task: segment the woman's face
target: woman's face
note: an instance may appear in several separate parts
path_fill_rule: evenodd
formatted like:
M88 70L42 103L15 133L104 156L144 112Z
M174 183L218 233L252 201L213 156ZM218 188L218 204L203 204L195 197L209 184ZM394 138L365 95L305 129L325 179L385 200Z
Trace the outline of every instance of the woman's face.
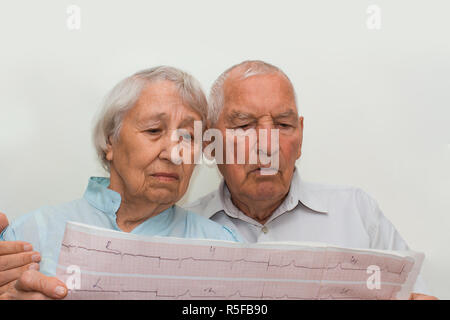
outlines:
M175 85L169 81L159 81L148 85L143 90L136 104L125 114L117 141L111 138L106 157L110 161L111 181L110 188L120 193L123 201L130 203L156 203L169 206L177 202L186 192L195 165L192 160L188 163L175 164L171 160L172 149L181 141L172 141L171 137L174 130L185 129L194 137L194 121L201 121L201 115L185 104L180 97ZM194 145L192 141L183 143L191 144L191 159L193 160Z

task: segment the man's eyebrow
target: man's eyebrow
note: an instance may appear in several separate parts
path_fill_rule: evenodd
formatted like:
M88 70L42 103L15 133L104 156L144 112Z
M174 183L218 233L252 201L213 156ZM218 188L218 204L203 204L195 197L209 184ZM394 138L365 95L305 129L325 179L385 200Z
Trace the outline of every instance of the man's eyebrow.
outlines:
M273 117L277 119L282 118L287 118L294 117L295 115L295 119L297 117L297 113L293 110L291 109L287 111L276 115Z
M247 113L234 110L235 111L231 111L227 117L229 121L233 122L236 120L255 120L255 119L254 115Z

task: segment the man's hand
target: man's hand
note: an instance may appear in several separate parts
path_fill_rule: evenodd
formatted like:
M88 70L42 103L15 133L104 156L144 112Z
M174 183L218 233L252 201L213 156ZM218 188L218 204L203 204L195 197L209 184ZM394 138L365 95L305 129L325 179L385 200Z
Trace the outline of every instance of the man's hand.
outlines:
M31 269L34 270L39 270L38 262L40 261L40 256L38 252L32 251L32 247L29 243L21 241L0 241L0 294L6 292L10 286L14 284L13 282L18 279L26 271ZM6 215L0 212L0 232L9 225Z
M436 297L423 294L417 293L411 293L410 299L408 300L438 300L438 298Z
M35 270L28 270L22 274L18 280L14 282L14 285L10 285L5 293L0 295L0 300L37 300L60 299L64 298L67 294L67 288L64 283L55 277L49 277Z

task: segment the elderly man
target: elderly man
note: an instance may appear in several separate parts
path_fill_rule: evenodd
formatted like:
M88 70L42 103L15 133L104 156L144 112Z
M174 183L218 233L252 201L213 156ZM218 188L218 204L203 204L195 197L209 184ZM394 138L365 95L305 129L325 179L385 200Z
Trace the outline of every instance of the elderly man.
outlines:
M110 229L145 235L152 235L240 241L229 229L174 205L186 192L194 167L193 161L174 164L171 150L180 143L193 144L194 121L205 120L207 107L206 99L197 81L186 73L171 67L158 67L137 73L119 83L110 93L94 130L94 143L102 163L110 173L110 178L91 177L83 198L58 206L41 208L16 220L2 232L0 239L8 242L0 242L0 298L9 299L62 298L68 291L63 283L54 277L58 260L59 250L67 221L75 221ZM185 132L181 141L173 139L173 131ZM1 216L0 223L6 225L7 221ZM40 272L37 264L40 260Z
M208 127L220 130L225 138L229 129L241 129L245 131L252 129L256 131L278 129L279 141L257 141L267 146L264 151L271 157L268 146L275 143L278 147L279 167L275 174L263 174L263 170L269 166L259 163L222 163L218 161L218 168L223 176L220 188L186 207L193 211L202 213L214 221L237 231L249 242L272 241L315 241L350 247L396 250L407 250L408 246L393 226L384 216L375 201L360 189L348 187L328 186L309 183L302 180L294 162L301 156L303 128L303 116L299 118L294 89L289 79L279 68L261 61L246 61L227 70L216 80L211 90L208 115ZM419 279L414 291L425 293L426 289ZM234 145L229 152L225 147L225 153L235 153L240 149ZM247 161L249 157L251 143L247 141ZM424 295L414 294L412 298L428 298ZM239 156L234 154L226 159L235 159Z

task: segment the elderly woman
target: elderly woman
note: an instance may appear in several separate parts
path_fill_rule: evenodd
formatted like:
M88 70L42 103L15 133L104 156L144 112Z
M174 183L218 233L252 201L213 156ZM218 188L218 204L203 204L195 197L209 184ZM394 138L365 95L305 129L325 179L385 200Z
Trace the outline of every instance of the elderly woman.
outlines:
M12 281L7 291L2 294L2 298L21 298L64 297L67 291L63 283L51 276L55 275L60 247L67 221L74 221L110 229L151 236L155 235L180 237L217 239L238 241L237 237L228 229L196 214L186 211L175 204L186 192L194 167L193 161L176 164L171 159L172 148L180 141L173 141L172 134L174 130L181 129L193 135L194 121L206 119L207 102L198 82L190 75L174 68L162 66L139 72L125 79L115 86L106 98L105 103L94 130L93 138L96 149L103 166L110 172L110 178L91 177L83 198L58 206L41 208L17 219L2 232L0 239L8 241L22 240L32 244L33 248L41 254L40 271L26 271L16 282ZM184 143L194 143L190 137L183 137Z

